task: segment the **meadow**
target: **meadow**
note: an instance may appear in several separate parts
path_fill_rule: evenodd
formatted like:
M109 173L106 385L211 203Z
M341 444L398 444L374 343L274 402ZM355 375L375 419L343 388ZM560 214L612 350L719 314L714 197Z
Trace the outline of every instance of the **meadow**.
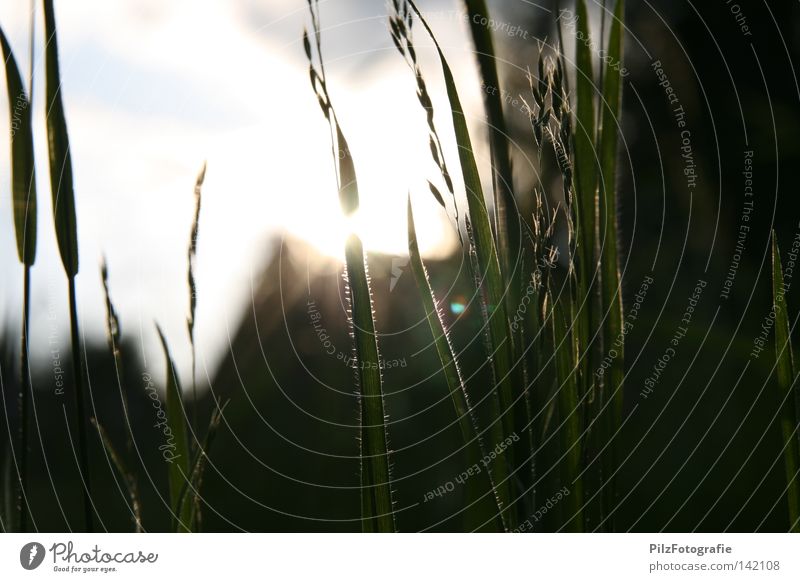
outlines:
M403 215L394 216L407 230L407 255L392 257L370 253L355 227L342 242L343 263L332 272L312 276L299 265L303 243L282 241L213 381L197 374L197 304L204 298L195 273L203 257L204 183L213 166L199 168L193 191L194 210L185 246L185 341L191 355L187 375L176 362L174 340L158 329L164 365L157 371L137 358L135 340L114 305L113 264L101 263L107 346L86 343L79 316L76 277L94 268L79 262L80 194L75 192L67 110L64 105L54 0L43 0L45 118L38 133L31 101L34 72L21 70L10 42L1 28L10 132L10 192L17 256L23 271L19 329L4 332L0 365L4 397L3 488L0 521L3 531L359 531L606 532L690 527L692 515L717 506L693 496L712 470L717 493L735 469L735 495L764 502L746 509L726 497L718 516L696 528L800 531L800 396L792 337L797 310L788 301L798 246L789 240L787 226L771 223L758 232L769 246L751 286L759 289L765 334L737 342L735 354L750 353L753 369L766 374L759 393L734 402L749 424L741 434L733 417L711 437L700 462L692 459L708 432L709 420L692 417L706 390L689 372L713 327L708 299L735 289L727 259L717 271L682 274L667 318L652 315L670 299L678 268L633 271L639 241L624 223L634 170L623 103L641 99L627 62L630 25L624 0L587 2L553 10L546 25L554 34L532 43L537 53L525 72L511 79L499 53L509 38L528 40L528 29L493 16L484 0L463 0L479 86L459 86L448 56L419 2L390 0L386 23L396 57L404 62L427 133L419 138L433 168L423 195L434 200L458 244L451 257L426 259L418 243L419 192L409 193ZM328 128L340 213L346 222L359 216L359 150L349 147L350 120L336 110L337 85L324 51L326 3L307 0L307 27L298 33L318 111L307 112ZM69 307L69 345L42 370L31 365L30 345L48 339L30 335L31 293L39 231L54 228ZM684 129L675 144L655 135L678 168L672 196L696 190L705 154L703 138ZM690 479L651 520L640 521L692 460L691 475L704 475L698 486ZM630 496L668 449L649 450L677 438L689 440L649 477L655 480L636 506ZM660 105L670 84L666 65L643 100ZM730 399L726 383L703 410L717 422ZM479 130L464 106L464 95L480 94L485 122ZM669 94L665 127L686 125ZM40 141L48 146L47 181L33 154ZM668 406L686 380L692 390L676 411ZM53 220L37 212L37 199L50 193ZM734 440L751 456L722 459ZM736 480L757 449L757 467ZM673 94L688 95L683 81L676 79ZM704 374L723 360L700 362ZM656 424L666 411L671 429ZM640 346L656 336L645 357ZM689 436L679 432L691 418Z

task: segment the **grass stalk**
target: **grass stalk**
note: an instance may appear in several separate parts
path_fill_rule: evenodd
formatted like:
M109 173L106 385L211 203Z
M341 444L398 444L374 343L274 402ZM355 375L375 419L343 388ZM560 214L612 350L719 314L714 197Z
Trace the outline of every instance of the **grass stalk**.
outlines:
M354 339L355 379L359 397L360 415L361 496L362 528L364 532L395 532L396 528L389 457L387 422L384 405L380 360L371 291L368 278L366 257L361 240L356 233L351 233L345 244L345 278L347 282L350 302L350 323ZM333 153L337 177L341 210L345 216L352 217L359 209L359 191L353 156L338 120L327 89L327 79L322 58L319 7L317 0L308 0L319 66L315 67L310 39L306 31L303 36L304 49L309 62L310 79L322 111L331 129Z
M187 319L187 329L189 337L191 350L192 378L192 425L197 431L197 402L195 324L196 316L197 294L195 274L196 268L197 244L199 233L199 222L202 200L202 189L206 172L206 164L204 163L196 179L194 190L195 206L187 255L188 271L187 275L189 292L189 313Z
M166 423L174 440L175 448L169 460L168 475L170 498L176 532L189 532L191 524L191 505L185 492L186 488L191 476L191 463L186 422L186 413L182 398L182 391L176 368L166 340L161 330L157 325L157 331L162 347L166 364Z
M600 402L604 409L602 426L596 432L603 435L604 444L610 443L622 423L624 399L623 387L624 371L624 338L622 333L623 315L621 280L619 268L616 182L618 175L618 141L622 99L622 79L618 63L622 62L623 48L623 32L622 27L625 5L624 0L617 0L610 28L607 52L609 63L617 63L616 67L606 64L603 85L601 123L598 148L601 164L601 176L599 192L599 205L601 237L601 284L602 344L605 355L613 348L618 352L603 379ZM612 511L616 502L615 481L612 476L616 472L617 446L608 445L603 455L602 466L604 482L604 503L606 512Z
M19 532L26 533L28 526L28 517L30 513L30 507L28 495L28 446L29 424L29 406L32 388L29 355L30 290L30 266L26 265L24 269L23 300L23 316L21 340L21 372L20 425L20 455L19 498L18 502L19 510Z
M86 531L91 533L94 527L93 520L91 476L90 477L87 432L87 416L84 391L83 362L77 311L77 303L75 285L75 276L69 278L69 297L71 348L73 371L75 385L74 398L77 417L77 434L79 469L81 474L83 494L83 510L84 524Z
M104 428L99 423L94 417L91 420L93 426L97 432L109 458L120 476L123 480L128 492L131 515L135 533L143 533L141 503L138 490L138 483L136 478L125 462L123 457L116 449L111 439Z
M83 504L84 526L87 532L93 531L93 518L91 504L91 482L89 473L87 433L86 429L87 419L85 407L83 370L75 285L75 278L79 270L77 227L72 166L69 139L63 103L58 53L57 30L52 0L43 0L46 44L45 59L46 122L48 139L51 189L56 237L63 266L68 279L69 297L71 347L73 363L74 386L79 464L83 487Z
M599 316L599 290L597 284L597 264L599 260L599 242L597 234L598 210L598 175L597 152L595 148L597 129L595 107L595 91L592 53L589 42L575 41L576 80L575 95L575 123L573 127L573 147L576 197L573 206L576 227L575 238L577 265L575 280L576 303L575 308L577 333L576 340L580 353L579 381L582 394L587 394L590 390L597 391L597 387L592 384L590 371L596 369L595 363L601 343L595 340L600 327ZM577 33L585 39L590 39L590 27L585 0L576 0ZM593 395L587 401L594 403L600 403ZM600 409L596 404L591 407L594 411ZM594 412L587 416L587 420L595 416Z
M515 393L513 382L515 375L513 354L514 350L505 301L505 287L480 177L477 166L464 112L451 69L435 36L414 2L409 0L409 4L431 38L437 51L444 76L447 94L450 105L468 206L468 218L471 229L470 240L473 246L477 263L474 277L479 289L485 292L482 298L484 312L489 331L491 362L494 373L500 416L492 425L494 444L498 444L515 433L514 411ZM495 462L504 464L508 467L514 467L513 448L508 448ZM515 521L510 521L509 527L515 528Z
M784 446L783 453L787 487L786 491L790 532L800 533L800 476L800 424L800 389L797 385L797 372L793 352L789 322L788 305L785 299L784 279L781 258L774 230L772 236L772 296L775 321L776 370L779 401L779 423Z
M388 439L383 399L381 374L378 364L380 359L373 317L372 301L366 270L366 260L360 239L355 235L351 235L346 244L346 274L350 292L352 325L354 335L356 360L359 364L356 374L360 389L361 415L362 501L363 527L365 531L384 532L396 531L391 490L391 480L388 450Z
M596 88L594 84L592 54L588 42L576 41L576 53L575 57L576 69L576 122L573 133L577 200L577 245L580 262L580 281L586 293L590 290L588 286L596 260L595 252L597 205L597 170L595 144L596 126L594 105ZM588 16L585 0L576 0L577 31L586 39L590 38ZM578 295L583 298L587 296L583 292ZM588 330L581 332L587 334Z
M20 362L21 391L19 401L19 468L17 501L18 509L18 527L20 532L26 532L28 527L29 504L28 499L28 456L29 410L32 386L29 359L29 337L31 269L35 261L37 226L35 164L34 160L31 100L25 90L23 81L12 50L4 31L0 27L0 42L4 59L11 132L11 147L12 199L18 257L24 268L23 283L23 301Z
M108 345L113 356L120 394L126 437L125 449L129 457L134 455L133 432L126 389L124 383L125 378L122 351L122 332L118 315L111 299L108 278L108 268L104 259L101 265L101 278L104 292L106 308L106 326ZM117 450L106 431L99 422L93 419L92 422L105 449L107 454L123 480L128 491L131 513L134 524L134 529L138 533L143 531L142 525L141 504L139 493L137 476L128 468L123 457Z
M482 96L488 122L487 127L492 165L495 238L504 285L507 313L514 313L520 304L522 291L527 284L525 267L522 230L523 226L515 198L509 136L503 109L503 93L497 66L498 61L490 28L482 24L482 18L491 19L485 0L464 0L464 5L469 18L471 34L475 48L479 72L483 87ZM526 389L520 398L520 388L514 391L515 402L513 408L515 431L521 431L523 427L528 427L528 438L520 438L514 446L518 465L516 475L522 485L523 490L530 490L532 498L534 476L531 465L525 470L523 461L533 458L533 449L530 394ZM524 343L523 328L519 327L516 331L512 328L513 346L513 381L517 387L526 387L525 359L521 353Z
M580 476L582 459L581 433L583 424L578 387L578 365L573 347L572 333L569 329L568 318L570 310L567 299L551 297L547 300L551 310L548 316L552 326L552 339L555 351L558 390L557 407L561 424L559 430L560 456L560 470L561 482L571 488L572 492L565 501L567 522L561 526L568 532L583 532L583 481Z
M462 0L468 15L480 74L485 89L482 93L484 105L488 120L488 130L493 170L495 225L498 253L503 271L509 280L513 273L520 273L521 251L521 223L513 191L513 179L507 128L503 111L501 90L493 39L490 28L474 17L490 18L485 0ZM508 303L513 306L518 305L518 285L510 285Z
M186 428L185 410L182 400L182 392L176 369L166 340L161 330L157 325L157 330L164 354L166 363L166 422L174 439L175 447L172 457L169 461L168 475L170 498L175 526L175 530L179 532L190 532L189 505L183 503L185 487L190 477L191 463L189 456L189 446Z
M409 252L412 271L421 294L422 303L447 383L448 388L467 452L469 467L486 457L486 450L478 426L477 418L469 400L469 395L458 364L443 317L419 250L410 197L408 203L408 236ZM505 506L510 498L507 476L497 470L503 466L498 463L485 473L488 477L488 484L496 505L500 529L506 529ZM476 509L477 499L468 499L471 510L466 511L470 515ZM481 525L481 520L468 522ZM503 489L502 495L498 489Z

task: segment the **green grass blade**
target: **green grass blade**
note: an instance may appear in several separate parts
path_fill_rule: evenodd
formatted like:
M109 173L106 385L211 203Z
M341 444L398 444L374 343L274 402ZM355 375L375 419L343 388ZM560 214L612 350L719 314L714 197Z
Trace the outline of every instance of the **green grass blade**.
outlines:
M23 532L27 531L28 511L28 412L31 395L29 357L30 285L31 266L35 263L37 230L36 186L31 106L14 55L4 31L0 27L0 42L4 59L9 107L11 150L12 201L18 256L24 267L23 298L23 315L21 339L21 394L19 411L20 473L18 502L19 508L19 529Z
M553 344L556 351L556 375L558 390L558 408L561 424L559 431L561 457L560 470L563 485L571 488L572 492L565 500L564 516L570 520L562 526L566 531L579 532L583 530L583 484L579 476L581 471L582 448L580 438L583 424L579 406L578 381L577 375L578 369L568 322L569 307L565 299L548 300L551 307L550 317L553 334Z
M594 148L596 127L594 106L595 88L593 79L592 54L588 43L576 39L576 124L574 128L574 140L575 170L579 218L578 247L581 253L582 263L582 276L588 283L587 275L591 272L595 258L593 254L596 234L597 188L596 154ZM578 0L576 5L577 13L577 34L586 39L590 39L588 17L585 0Z
M468 450L469 467L485 456L485 452L474 411L470 404L468 394L447 330L425 267L419 251L410 197L408 203L408 239L411 268L421 295L422 302L446 380L464 442ZM502 526L505 530L505 508L509 507L510 495L505 464L498 463L490 466L489 477L491 490L494 496Z
M350 314L354 343L357 388L360 396L361 491L362 529L366 532L396 532L389 457L387 423L384 407L380 361L366 261L362 243L357 234L351 234L345 243L346 275L350 297ZM333 153L336 165L340 204L345 216L352 216L359 208L359 198L357 178L353 157L338 120L327 90L327 82L321 52L318 0L308 0L319 59L319 70L315 67L308 34L304 32L304 48L310 63L311 81L323 113L331 126Z
M20 441L20 462L19 467L20 475L19 502L19 528L22 533L27 531L28 516L30 511L28 494L28 449L29 427L29 407L32 394L29 343L31 296L31 266L25 265L24 269L23 294L23 315L20 352L21 358L20 366L21 378L21 394L19 411L20 427L19 431Z
M494 353L491 359L498 385L498 393L502 415L503 434L495 434L498 443L515 432L513 409L514 393L512 378L513 346L505 302L505 289L481 182L464 113L451 69L432 31L414 2L408 1L435 44L443 71L459 153L464 183L467 191L468 217L472 230L479 272L477 278L485 285L490 339ZM506 462L513 467L510 447L498 462ZM512 521L508 527L516 526Z
M599 148L601 161L602 177L600 192L600 227L604 233L602 237L602 303L604 342L607 350L621 333L622 321L622 297L620 283L619 263L617 239L618 235L616 197L616 189L618 158L618 127L620 122L622 94L622 78L618 69L606 65L605 80L603 90L604 104L602 116L602 127ZM624 15L624 0L618 0L613 21L610 30L609 45L607 53L610 62L620 63L622 52L622 27ZM624 373L622 357L617 357L610 371L609 395L616 393L614 397L614 424L618 426L622 417L622 391L620 387Z
M598 295L592 280L599 254L597 247L597 204L598 176L595 146L596 131L595 92L588 14L585 0L577 0L576 5L577 24L575 45L576 85L575 122L573 126L573 147L576 202L573 206L576 227L575 244L578 265L575 286L578 314L576 322L577 340L580 351L588 356L581 358L581 370L582 392L589 391L591 383L588 370L597 368L592 361L598 353L590 348L590 339L599 326Z
M92 419L92 423L99 435L107 454L115 468L125 484L129 496L131 515L136 533L143 532L142 525L141 504L138 491L138 483L136 477L128 468L122 456L118 453L105 429L99 423L96 419Z
M93 531L94 515L92 500L91 474L89 468L89 458L87 438L87 424L89 417L87 413L86 402L84 391L84 359L79 326L75 277L68 276L68 295L70 319L70 336L74 384L74 401L76 414L77 436L79 464L83 486L83 499L84 521L85 530L90 533Z
M511 146L503 109L503 93L497 67L498 59L496 55L490 27L485 25L483 19L491 19L485 0L464 0L476 53L480 76L484 87L482 94L488 121L488 131L493 171L493 185L495 216L495 236L501 271L504 278L506 305L509 314L515 313L521 303L521 290L527 285L524 246L523 223L514 197L512 164L510 156ZM523 489L533 492L533 446L531 430L527 439L523 438L515 446L515 458L519 461L530 458L530 469L516 472ZM512 369L516 386L527 385L525 366L521 348L525 342L522 328L515 331L512 327L514 352ZM514 406L514 423L516 428L531 426L531 409L530 394L526 393Z
M472 441L476 435L475 425L470 421L473 412L468 401L465 385L454 352L432 289L428 275L420 254L410 198L409 197L407 214L408 226L408 239L411 268L421 293L421 297L427 320L433 334L435 345L453 402L463 436L466 442Z
M227 404L221 406L217 406L212 413L206 433L203 442L198 451L192 472L191 479L191 489L192 493L189 501L191 505L191 527L192 531L200 531L201 527L201 492L205 470L208 460L208 454L212 447L224 414L224 410Z
M352 324L355 343L356 375L360 390L362 481L362 524L364 531L387 532L395 531L386 421L383 398L381 373L379 365L380 360L373 316L372 299L368 281L366 262L361 241L354 233L348 239L346 245L346 257L347 279L350 291Z
M70 146L62 97L55 17L52 0L43 0L46 44L45 57L45 87L51 188L56 236L63 266L68 276L73 278L77 273L79 268L76 214Z
M624 343L617 340L622 336L623 319L618 250L617 203L618 129L621 120L622 82L619 65L622 61L623 45L624 0L617 0L613 20L610 28L607 61L617 66L606 65L603 79L602 121L599 146L602 173L599 192L601 255L601 305L603 346L606 353L613 347L617 353L603 379L602 401L606 408L603 421L606 444L614 435L621 425L623 415ZM607 446L602 463L604 479L604 493L606 510L610 510L615 502L615 485L610 476L616 472L615 446Z
M512 189L512 170L508 137L502 103L502 97L493 40L490 28L474 17L490 18L485 0L463 0L469 19L471 32L476 51L480 74L486 89L482 93L489 124L488 128L493 166L495 218L498 253L504 273L509 277L519 259L520 247L520 221ZM518 304L515 299L509 298L510 304ZM512 286L511 290L516 290L517 286Z
M77 301L75 289L75 277L79 270L77 228L70 147L62 97L55 18L52 0L43 0L46 48L45 53L45 80L46 114L52 202L56 237L63 266L69 281L69 291L71 339L75 380L75 403L78 416L77 423L79 458L84 486L84 511L86 530L92 531L91 487L86 436L87 415L84 404L83 385L83 367L77 311Z
M56 237L61 258L69 283L69 295L72 351L75 379L75 403L78 416L77 423L79 458L84 486L84 517L87 531L93 531L93 521L91 502L91 484L88 463L88 449L86 439L87 416L84 403L83 365L78 323L75 278L79 270L77 228L70 147L62 96L55 17L52 0L43 0L46 45L45 52L45 80L46 114L52 202Z
M5 72L8 94L11 135L11 166L13 211L18 255L21 262L27 266L34 265L36 252L37 228L36 183L33 141L32 116L31 103L26 93L20 72L11 48L4 31L0 27L0 42L5 63Z
M432 31L414 3L410 1L412 7L435 44L443 71L447 93L451 108L453 122L465 186L466 187L470 221L475 235L478 256L483 268L487 268L488 286L502 285L496 248L494 244L483 190L462 105L451 69ZM502 286L499 293L502 297Z
M784 295L785 291L781 260L774 230L772 236L772 272L773 306L775 314L775 336L777 379L780 400L783 402L780 410L780 424L784 445L783 453L787 482L787 498L791 531L796 533L800 532L800 478L798 474L800 467L800 435L798 431L800 391L796 385L797 376L791 342L788 308Z
M125 372L122 350L122 331L119 317L111 298L107 263L104 258L101 264L101 278L106 307L106 327L108 347L114 358L116 376L117 376L126 434L126 449L129 456L134 454L134 439L129 406L129 402L124 384Z
M15 501L16 497L15 492L15 483L14 472L12 468L13 450L10 442L5 445L2 466L3 494L2 533L10 533L15 531L13 521Z
M164 352L166 363L166 402L165 407L166 419L161 419L165 424L165 434L169 433L167 440L167 445L175 445L170 450L171 454L169 459L168 476L171 505L178 531L188 532L191 522L191 504L184 502L183 490L191 475L191 462L189 450L186 417L178 375L165 338L160 328L156 327Z

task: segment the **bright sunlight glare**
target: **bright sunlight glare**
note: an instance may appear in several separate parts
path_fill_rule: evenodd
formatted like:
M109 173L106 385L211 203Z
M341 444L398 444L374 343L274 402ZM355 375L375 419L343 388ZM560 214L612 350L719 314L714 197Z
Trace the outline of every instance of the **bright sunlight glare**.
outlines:
M355 21L358 31L335 28L336 10L330 14L332 46L343 52L328 54L331 95L354 157L359 184L360 210L352 219L345 219L340 209L328 127L311 90L301 37L307 14L304 1L292 13L284 1L262 7L256 16L238 3L176 1L177 6L152 1L101 3L77 0L58 14L63 84L75 176L81 262L77 285L85 331L97 341L103 341L102 286L97 272L101 256L108 259L111 290L126 333L137 333L144 354L159 354L154 325L157 321L174 344L180 368L189 358L182 352L186 309L186 251L192 214L194 178L204 162L208 163L200 224L197 267L197 358L210 374L226 350L228 338L217 330L235 328L280 237L305 240L326 257L342 261L347 234L357 232L367 252L407 255L406 200L411 191L422 256L443 257L455 250L458 238L450 219L431 197L426 181L437 177L430 157L424 113L416 101L413 75L392 49L382 5L373 7L375 16ZM60 277L37 275L60 272L47 188L47 144L37 142L37 171L40 178L38 259L33 271L33 301L64 314ZM0 286L0 297L9 307L21 303L10 211L0 212L0 260L10 274ZM29 15L27 2L3 3L0 13L23 70L28 69ZM41 50L34 57L36 123L42 123L43 64ZM0 139L0 197L9 196L8 141ZM47 334L55 324L63 334L63 318L52 323L45 313L31 322L34 333ZM457 156L447 116L442 116L445 146L449 156ZM5 324L16 326L12 308L1 316ZM210 43L201 30L215 30L215 42ZM1 117L0 133L6 133L7 117ZM473 69L466 59L456 72ZM41 14L37 14L37 37L41 37ZM373 68L369 75L355 74L366 66ZM467 103L480 106L477 93ZM465 33L454 26L445 34ZM273 23L274 14L281 14L280 25ZM374 48L362 52L367 39Z

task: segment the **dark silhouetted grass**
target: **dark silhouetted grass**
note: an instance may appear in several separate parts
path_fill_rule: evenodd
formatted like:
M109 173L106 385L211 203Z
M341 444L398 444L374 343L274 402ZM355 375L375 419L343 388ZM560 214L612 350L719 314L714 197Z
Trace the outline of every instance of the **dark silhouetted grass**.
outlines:
M356 366L356 381L359 392L360 404L362 529L366 532L392 532L396 530L389 458L387 423L384 406L379 353L366 260L361 240L357 234L351 233L345 244L345 275L349 290L350 312ZM346 217L352 217L359 209L359 193L353 157L330 99L321 51L321 36L317 0L308 0L319 66L315 67L308 33L304 32L304 47L309 64L311 82L323 113L331 127L333 153L337 172L341 210Z
M0 27L0 42L4 59L9 108L11 139L12 204L18 256L24 270L23 281L23 302L20 361L21 388L19 414L20 423L19 434L18 528L22 533L28 530L28 459L29 411L31 396L31 374L29 360L29 335L31 268L35 262L37 235L36 182L33 142L32 109L16 60L4 31Z
M779 391L779 422L784 445L783 454L787 485L786 492L789 517L790 531L800 533L800 426L797 422L800 418L800 389L797 385L797 373L792 346L787 303L785 299L785 291L782 264L774 230L772 236L772 294L775 319L776 372Z

